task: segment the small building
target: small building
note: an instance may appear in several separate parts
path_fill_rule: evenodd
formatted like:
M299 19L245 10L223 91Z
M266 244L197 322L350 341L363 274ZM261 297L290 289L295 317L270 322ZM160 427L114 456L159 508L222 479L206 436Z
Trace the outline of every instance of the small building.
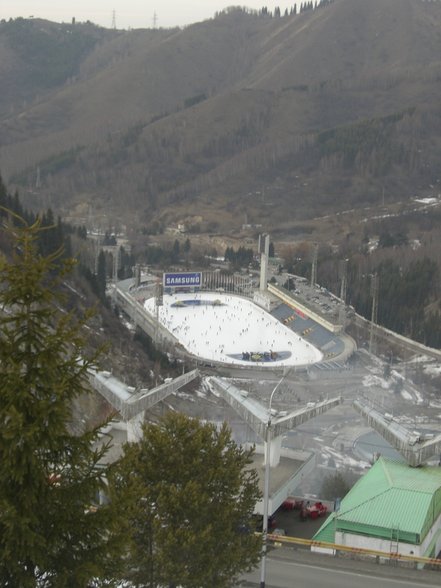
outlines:
M312 539L315 540L361 548L425 557L436 557L441 549L441 467L433 467L427 466L415 468L404 463L390 460L380 457L368 472L354 486L341 502L340 509L328 518ZM311 549L325 553L333 553L332 549L315 547Z

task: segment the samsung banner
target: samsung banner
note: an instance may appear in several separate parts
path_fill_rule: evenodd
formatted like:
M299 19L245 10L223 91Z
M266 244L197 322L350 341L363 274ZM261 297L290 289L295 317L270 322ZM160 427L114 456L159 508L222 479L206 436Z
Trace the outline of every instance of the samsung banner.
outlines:
M201 272L184 272L180 273L164 273L163 278L163 282L164 288L177 287L200 287L202 280L202 276Z

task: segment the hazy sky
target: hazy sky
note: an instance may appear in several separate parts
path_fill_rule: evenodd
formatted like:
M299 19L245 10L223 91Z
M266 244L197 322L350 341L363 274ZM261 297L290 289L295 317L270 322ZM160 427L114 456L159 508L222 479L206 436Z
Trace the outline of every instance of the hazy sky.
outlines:
M58 22L70 22L74 16L77 21L91 21L102 26L111 27L112 23L113 11L115 11L115 19L117 28L147 28L153 26L153 14L157 15L157 26L166 27L186 25L213 17L216 12L233 5L246 6L253 9L259 9L263 6L267 6L269 10L273 10L275 6L279 6L282 11L292 6L296 1L258 0L248 0L244 2L223 0L75 0L71 3L64 0L0 0L0 19L7 19L21 16L26 18L30 16L39 17Z

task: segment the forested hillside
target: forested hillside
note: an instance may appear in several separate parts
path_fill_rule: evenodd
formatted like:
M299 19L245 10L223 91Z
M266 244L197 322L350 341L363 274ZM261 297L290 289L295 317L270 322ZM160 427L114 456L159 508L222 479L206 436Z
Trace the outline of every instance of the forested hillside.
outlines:
M116 36L116 32L100 29L91 23L73 24L59 24L37 19L18 18L0 22L0 44L2 55L0 66L0 74L2 81L2 94L0 98L0 116L7 117L26 110L63 84L71 82L73 78L79 74L81 65L92 52L98 43Z
M84 226L74 226L55 217L51 209L37 212L26 210L23 206L18 195L11 195L0 177L0 257L9 259L12 255L10 235L6 228L10 225L20 227L37 224L44 230L39 231L36 243L38 255L42 257L56 256L56 271L60 270L62 264L69 259L74 259L74 270L62 283L60 297L65 309L81 314L94 309L87 328L87 349L92 354L101 348L100 363L101 369L109 369L117 376L136 385L147 385L152 382L156 382L161 373L168 375L174 373L177 368L165 355L155 350L149 338L138 332L133 333L124 328L106 296L106 281L109 268L103 255L98 256L98 267L96 267L96 259L98 250L96 241L87 237L87 232ZM95 411L100 409L100 403L95 403L89 408ZM110 407L101 407L105 412Z
M293 225L298 220L355 207L380 204L384 189L391 203L417 195L436 195L440 156L441 117L439 97L441 40L437 32L441 24L441 4L414 0L337 0L279 14L231 9L206 22L176 30L107 31L87 25L66 25L43 44L40 23L31 20L1 24L0 41L10 52L9 69L19 74L21 54L28 55L35 47L51 56L57 47L57 57L29 61L35 80L46 80L45 92L21 107L0 120L0 165L11 184L33 193L28 199L79 219L111 223L112 216L147 229L152 222L166 224L198 214L205 228L215 222L221 231L237 230L246 218L250 224L265 219L265 228L273 232ZM20 45L24 29L31 31L28 44ZM6 76L10 91L15 81Z

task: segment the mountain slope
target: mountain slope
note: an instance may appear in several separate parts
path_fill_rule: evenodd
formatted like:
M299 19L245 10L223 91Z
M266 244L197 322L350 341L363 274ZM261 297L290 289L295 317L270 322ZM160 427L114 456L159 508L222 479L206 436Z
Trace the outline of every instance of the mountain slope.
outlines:
M304 13L292 21L288 21L265 40L265 50L249 78L250 85L267 88L279 88L290 85L311 84L340 80L357 81L418 73L419 68L435 63L440 64L441 39L439 29L441 8L438 3L416 2L412 0L374 0L367 2L363 0L336 1L324 10L317 10L312 13Z
M0 166L19 188L35 184L38 165L41 185L31 199L48 203L67 214L82 215L87 202L88 217L116 217L143 225L156 220L166 223L194 214L210 225L239 227L245 215L253 223L264 217L268 229L327 211L336 211L379 201L386 185L390 200L406 198L437 183L441 150L441 106L439 100L441 73L441 3L416 0L338 0L290 17L272 18L232 10L212 20L180 30L156 31L132 31L101 40L79 65L75 78L17 116L4 117L0 122Z
M0 127L0 145L8 144L8 149L2 149L3 166L8 173L19 168L18 158L25 157L31 164L34 160L35 142L40 153L49 154L75 143L90 142L111 132L120 130L135 122L173 111L182 106L185 100L202 94L209 96L239 79L242 74L240 62L236 64L236 58L253 23L244 14L240 13L236 24L235 18L220 18L209 25L195 25L184 30L158 31L154 30L126 32L109 41L104 40L83 62L79 75L74 80L34 106L26 109L15 117L8 117ZM15 150L11 143L17 144Z

